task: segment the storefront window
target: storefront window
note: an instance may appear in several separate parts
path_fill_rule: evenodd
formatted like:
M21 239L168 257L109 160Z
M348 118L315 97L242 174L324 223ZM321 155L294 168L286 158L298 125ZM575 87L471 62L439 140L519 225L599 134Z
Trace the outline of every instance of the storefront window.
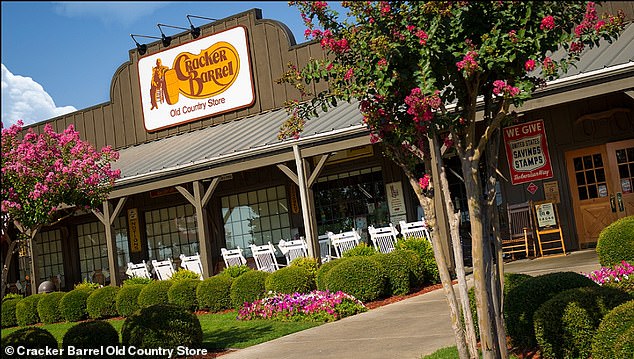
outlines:
M314 191L317 217L318 233L323 234L329 231L336 233L353 229L359 230L363 238L367 240L367 225L382 226L389 225L390 221L389 212L386 199L385 187L380 166L367 169L320 177L314 187Z
M52 230L38 233L35 237L35 244L37 247L37 260L39 273L40 283L49 280L53 282L58 290L64 286L64 272L61 237L61 230Z
M148 244L149 260L164 260L168 258L176 259L182 254L187 256L194 255L199 252L199 243L197 233L197 228L196 217L194 207L189 204L145 212L146 229Z
M276 245L282 238L287 240L291 238L290 220L286 190L284 186L278 186L265 189L237 194L221 198L223 219L225 231L226 249L233 249L239 246L244 249L246 255L250 255L249 244L260 245L270 242Z

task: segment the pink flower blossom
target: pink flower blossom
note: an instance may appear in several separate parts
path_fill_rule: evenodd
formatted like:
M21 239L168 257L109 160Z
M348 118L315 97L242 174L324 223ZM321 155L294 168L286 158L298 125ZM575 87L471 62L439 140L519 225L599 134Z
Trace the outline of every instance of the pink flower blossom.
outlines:
M551 30L555 28L555 21L553 16L551 15L547 15L549 16L544 17L541 22L540 27L541 30Z
M534 70L535 66L535 61L532 59L528 59L525 63L524 67L527 72Z
M351 68L347 70L344 76L344 80L350 80L352 77L354 73L354 69L352 68Z
M429 186L430 181L431 177L429 174L425 174L424 176L419 179L419 184L421 188L421 189L426 190Z
M384 58L383 58L379 60L377 64L379 67L383 67L387 65L387 60Z
M468 78L480 68L476 60L476 58L478 55L476 51L468 51L461 61L457 62L456 65L460 71L464 70Z

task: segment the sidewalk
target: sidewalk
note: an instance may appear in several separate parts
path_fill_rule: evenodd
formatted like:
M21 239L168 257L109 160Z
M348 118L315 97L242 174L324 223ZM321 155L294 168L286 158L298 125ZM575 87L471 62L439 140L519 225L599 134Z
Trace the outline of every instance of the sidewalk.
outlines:
M442 289L391 304L335 322L329 323L257 345L223 355L222 358L231 359L259 358L263 359L302 358L372 359L401 358L418 359L441 348L455 345L450 322L449 311ZM534 276L557 271L588 272L600 268L595 250L585 250L572 253L564 257L556 257L519 260L505 265L505 272L526 273Z

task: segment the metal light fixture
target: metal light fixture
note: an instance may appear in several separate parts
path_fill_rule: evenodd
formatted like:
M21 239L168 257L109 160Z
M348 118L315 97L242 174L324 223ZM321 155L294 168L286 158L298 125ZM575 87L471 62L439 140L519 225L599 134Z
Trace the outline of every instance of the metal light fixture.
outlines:
M199 37L200 35L200 29L198 28L194 28L192 25L191 29L189 29L182 27L164 24L159 23L159 24L156 25L161 29L161 26L179 29L186 30L188 30L193 38L195 39Z
M140 44L135 38L135 36L140 37L158 39L162 39L159 37L134 34L130 34L131 37L135 43L138 51L139 55L144 55L147 51L147 45L145 44Z
M161 28L161 25L163 24L157 24L157 28L158 27L161 34L161 38L163 46L165 47L169 47L171 43L172 39L172 37L170 36L166 36L163 32Z
M193 38L195 39L199 37L201 33L201 29L199 27L195 27L192 22L190 18L191 17L216 21L217 21L217 19L199 16L193 15L188 15L186 16L190 24L190 32Z

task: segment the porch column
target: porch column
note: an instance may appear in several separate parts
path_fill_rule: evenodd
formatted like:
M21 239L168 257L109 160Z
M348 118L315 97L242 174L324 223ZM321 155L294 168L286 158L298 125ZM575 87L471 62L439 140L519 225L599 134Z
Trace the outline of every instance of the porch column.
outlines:
M119 286L121 280L118 268L118 255L116 249L116 237L113 230L113 225L114 221L119 215L128 197L123 197L119 199L116 208L111 212L110 202L107 200L103 202L102 210L103 212L93 209L92 211L95 215L105 227L105 234L108 256L108 263L110 271L110 286Z
M207 278L213 275L213 268L210 236L208 215L207 212L207 205L220 180L217 176L212 181L208 189L205 192L203 183L199 181L193 181L193 195L188 192L183 186L176 186L176 188L195 208L196 214L197 232L199 240L201 262L203 269L203 277Z

